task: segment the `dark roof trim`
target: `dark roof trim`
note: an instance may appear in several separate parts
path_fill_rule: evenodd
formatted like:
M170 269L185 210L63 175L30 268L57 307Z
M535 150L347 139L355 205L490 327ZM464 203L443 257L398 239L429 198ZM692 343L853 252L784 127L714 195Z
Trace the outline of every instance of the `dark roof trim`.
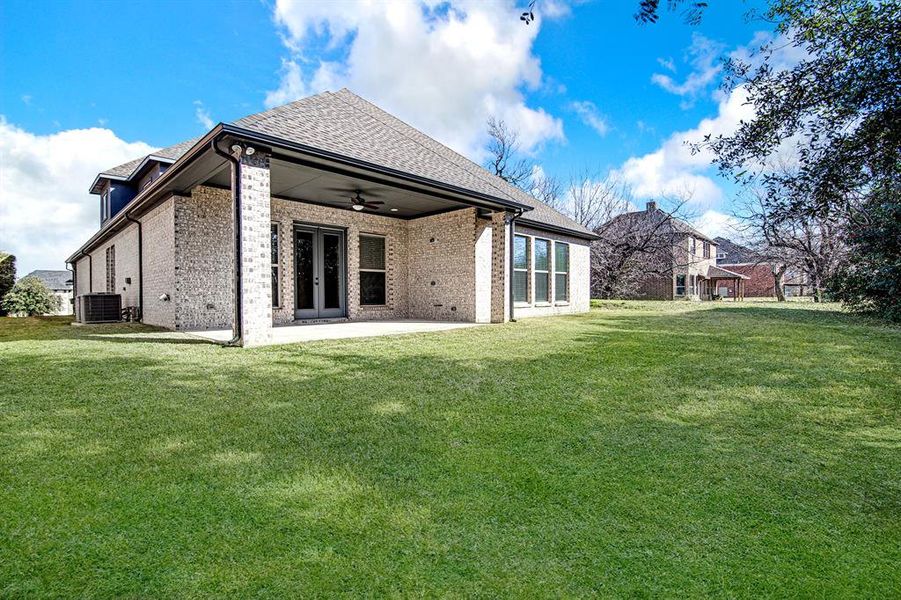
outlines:
M399 179L406 182L417 184L428 188L437 189L484 201L502 207L526 211L532 210L532 207L512 200L489 195L386 167L373 163L352 158L306 145L288 141L281 138L228 124L223 124L223 131L244 139L258 142L269 146L293 151L342 165L367 171ZM323 168L322 164L312 163L308 166Z
M137 175L149 162L157 162L169 164L176 162L174 159L157 155L151 153L144 158L131 172L128 176L115 175L102 172L97 175L89 190L90 194L100 194L99 183L103 180L128 181Z
M590 241L600 239L599 235L592 233L587 233L531 220L526 218L521 217L517 219L517 224L539 230L576 237Z

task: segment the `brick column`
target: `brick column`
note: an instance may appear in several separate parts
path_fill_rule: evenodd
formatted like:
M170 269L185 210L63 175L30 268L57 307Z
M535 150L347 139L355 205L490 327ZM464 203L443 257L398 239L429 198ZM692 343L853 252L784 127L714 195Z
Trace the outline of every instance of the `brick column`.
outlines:
M506 322L509 318L509 280L508 276L509 258L509 247L508 243L509 229L506 220L506 213L502 212L492 213L492 233L491 237L492 253L491 310L491 322L496 323Z
M239 181L241 196L241 237L242 259L241 270L242 346L254 346L266 344L271 340L272 318L271 273L271 238L270 234L271 210L269 156L260 151L250 155L242 154Z

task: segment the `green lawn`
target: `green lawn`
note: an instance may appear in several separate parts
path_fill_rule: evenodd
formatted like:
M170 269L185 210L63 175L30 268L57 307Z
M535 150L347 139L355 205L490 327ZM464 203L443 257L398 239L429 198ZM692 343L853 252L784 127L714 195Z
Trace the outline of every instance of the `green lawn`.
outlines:
M144 597L393 595L462 596L900 596L901 573L901 331L814 305L706 304L605 303L585 315L437 333L244 350L223 348L165 334L141 339L139 326L72 327L63 319L0 319L0 596Z

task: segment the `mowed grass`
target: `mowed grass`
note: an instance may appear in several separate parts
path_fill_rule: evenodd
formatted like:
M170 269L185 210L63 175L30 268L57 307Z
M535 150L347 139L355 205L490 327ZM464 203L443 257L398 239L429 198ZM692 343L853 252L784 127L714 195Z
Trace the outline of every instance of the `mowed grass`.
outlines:
M241 350L224 348L138 326L70 327L65 319L0 319L0 595L92 597L325 596L714 596L899 597L901 578L901 331L813 305L748 304L602 303L589 314L437 333Z

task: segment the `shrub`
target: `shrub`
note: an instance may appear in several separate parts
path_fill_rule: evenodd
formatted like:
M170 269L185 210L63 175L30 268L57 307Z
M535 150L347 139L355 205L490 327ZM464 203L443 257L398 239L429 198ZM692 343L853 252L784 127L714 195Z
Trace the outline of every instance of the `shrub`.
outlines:
M2 307L9 314L23 314L29 316L49 314L60 309L60 299L47 288L41 280L30 276L24 278L15 284L12 289L2 298Z
M16 259L15 256L4 252L0 252L0 300L11 290L15 283L16 268L15 263ZM0 316L4 316L6 312L0 304Z

